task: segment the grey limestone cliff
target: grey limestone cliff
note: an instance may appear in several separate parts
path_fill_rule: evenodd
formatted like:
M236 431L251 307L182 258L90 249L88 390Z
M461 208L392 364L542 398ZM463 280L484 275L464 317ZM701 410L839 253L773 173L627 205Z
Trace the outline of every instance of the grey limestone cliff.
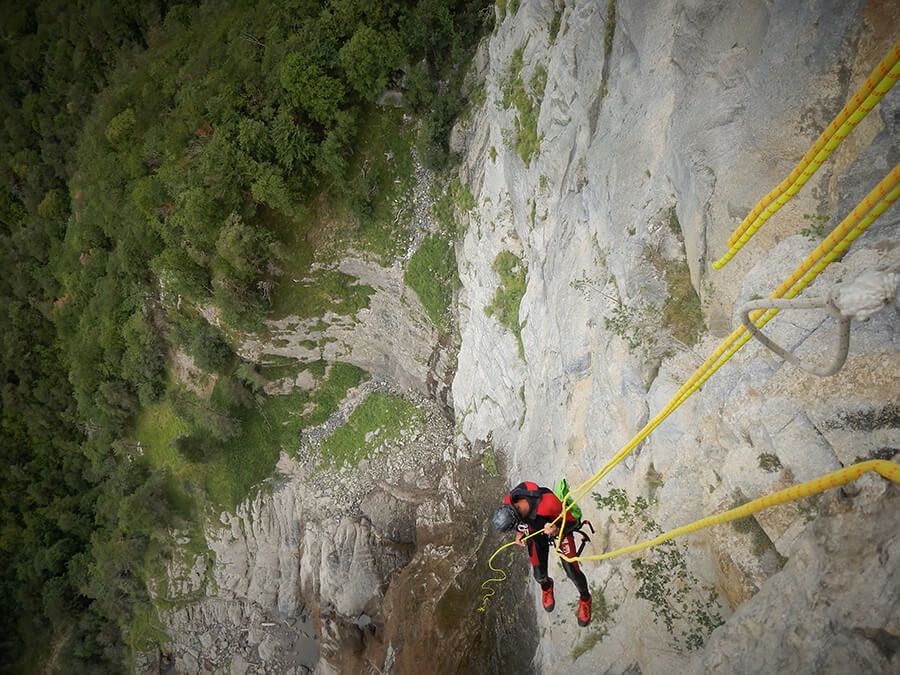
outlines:
M401 279L401 272L348 258L340 268L376 289L370 307L353 321L335 320L327 330L327 359L349 360L375 374L377 381L351 393L338 416L281 463L271 483L208 531L209 552L172 565L168 585L178 596L165 616L178 672L477 672L614 673L897 672L900 637L896 487L873 475L813 500L765 511L746 522L705 530L669 549L679 570L670 592L690 583L668 629L641 585L640 565L626 559L584 565L595 596L593 626L579 630L574 619L575 592L557 567L557 612L543 613L521 556L512 556L512 577L486 614L476 614L486 557L501 541L487 530L486 518L506 487L527 478L549 485L563 475L576 485L605 463L669 398L738 322L737 309L745 300L766 296L900 159L900 91L891 91L790 203L722 271L711 270L730 233L759 199L783 179L899 35L894 2L820 0L796 2L522 0L496 4L497 25L474 59L469 86L484 87L486 100L457 125L450 141L462 158L458 176L476 199L458 246L458 365ZM665 530L868 457L892 458L900 447L900 314L892 306L865 322L853 322L850 356L840 374L822 380L786 364L755 341L748 344L595 488L647 500L646 517ZM316 475L315 446L371 389L412 389L427 422L353 471ZM804 293L814 295L900 257L900 209L890 210ZM783 313L766 330L812 362L833 349L835 321L814 310ZM648 536L588 497L581 503L598 530L589 551L601 552ZM273 328L280 345L248 341L243 356L260 359L267 353L304 359L310 325L288 319ZM502 476L489 476L479 457L497 452ZM157 655L142 664L144 670L163 668Z
M453 392L457 418L467 439L489 437L509 456L509 483L526 477L548 485L564 474L575 485L592 474L665 404L681 384L737 323L736 308L748 299L767 296L822 239L810 224L833 228L898 161L900 91L892 91L806 186L721 272L710 263L725 251L727 237L761 197L781 181L897 38L896 8L878 2L525 2L502 22L486 47L486 104L456 139L465 156L462 172L480 207L461 246L460 351ZM592 587L603 590L610 617L593 635L539 612L542 636L535 662L542 672L846 672L850 662L865 663L870 673L897 669L898 597L896 585L896 489L877 477L836 495L759 514L751 523L708 530L688 539L682 550L699 585L714 588L718 610L726 620L698 654L676 644L647 601L638 597L639 581L629 559L585 564ZM755 341L746 346L596 488L655 500L651 515L664 530L865 458L894 455L900 442L896 411L900 392L899 315L893 307L864 323L853 322L850 358L839 375L822 380L785 364ZM898 258L900 211L889 211L804 294L822 296L836 282ZM813 362L834 349L834 321L814 311L781 315L766 330ZM519 312L521 342L487 311L501 282L494 261L508 250L528 272ZM585 499L587 513L600 527L596 552L645 538ZM693 301L702 309L702 327L694 345L680 320ZM520 105L507 94L517 77L532 105ZM539 151L528 148L525 122L535 118ZM574 601L574 588L562 583L558 606Z

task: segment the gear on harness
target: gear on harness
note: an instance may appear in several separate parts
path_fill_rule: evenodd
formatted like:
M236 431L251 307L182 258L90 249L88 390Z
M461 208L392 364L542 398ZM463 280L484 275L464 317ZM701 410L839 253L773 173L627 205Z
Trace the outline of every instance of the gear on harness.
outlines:
M595 532L593 526L589 520L582 520L577 528L571 530L571 534L579 534L581 538L581 542L576 552L576 557L580 556L587 544L591 541L590 536L582 530L586 525L590 530L593 535ZM558 548L557 553L561 552Z

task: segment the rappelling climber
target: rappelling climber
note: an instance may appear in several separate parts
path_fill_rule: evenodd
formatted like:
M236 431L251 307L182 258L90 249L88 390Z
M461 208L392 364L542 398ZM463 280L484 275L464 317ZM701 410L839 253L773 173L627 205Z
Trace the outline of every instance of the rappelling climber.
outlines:
M547 612L553 611L555 604L553 588L554 582L548 575L548 560L550 543L559 533L558 525L553 523L563 511L562 503L553 491L529 481L525 481L516 486L505 498L503 504L492 517L492 525L500 532L516 531L515 543L528 549L534 577L542 589L542 605ZM563 567L567 575L575 584L579 592L577 618L579 626L587 626L591 619L591 596L586 578L578 563L562 561ZM582 524L567 511L560 551L569 558L577 555L573 534ZM535 532L541 532L526 540L526 536Z

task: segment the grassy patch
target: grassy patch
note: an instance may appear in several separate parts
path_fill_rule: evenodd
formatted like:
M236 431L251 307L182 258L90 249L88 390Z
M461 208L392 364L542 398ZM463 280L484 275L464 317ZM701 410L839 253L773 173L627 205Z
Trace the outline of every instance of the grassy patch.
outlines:
M675 261L668 264L665 270L666 280L670 295L663 308L663 322L671 331L673 336L688 346L694 345L705 328L699 297L691 284L689 270L686 261Z
M476 205L474 198L468 188L455 178L445 186L436 181L432 186L431 193L433 199L432 214L439 225L440 233L460 240L465 234L463 224L460 220L460 215L473 210Z
M534 68L530 82L531 89L533 95L538 101L542 101L545 90L548 76L546 67L542 64L538 64Z
M301 318L310 318L323 315L327 312L350 316L369 305L369 298L375 291L371 286L360 284L355 277L335 270L329 270L315 274L310 278L295 283L292 279L284 279L273 296L272 317L281 318L290 315L295 315Z
M510 141L527 167L539 152L542 135L538 135L537 128L547 75L546 68L541 65L536 66L532 75L529 93L521 76L521 71L524 65L524 47L519 47L514 51L503 82L501 86L503 108L515 107L517 113L515 119L513 136Z
M264 225L272 230L280 244L276 262L281 271L271 297L271 316L279 318L292 314L315 316L328 308L343 314L359 307L359 294L366 286L354 286L352 278L334 271L310 275L310 267L314 261L326 262L338 260L350 247L369 252L382 264L388 264L408 246L408 222L412 215L411 196L414 183L412 154L413 132L404 128L403 111L392 108L380 110L373 107L363 115L354 145L356 151L347 168L347 179L326 184L289 218L273 210L266 210L261 217ZM326 303L344 297L348 307L329 307ZM294 279L309 280L295 284Z
M355 216L355 231L351 233L350 242L374 254L383 264L387 264L404 251L408 243L408 222L412 214L411 195L415 180L413 175L412 146L415 137L411 130L404 132L403 110L389 108L384 110L373 109L367 114L357 141L358 149L348 171L348 176L356 176L351 193L340 192L334 195L337 206Z
M592 599L592 624L585 637L572 649L572 662L584 654L590 651L606 637L609 633L607 625L612 618L613 613L618 609L618 605L608 602L602 589L591 587Z
M605 628L592 628L587 634L572 650L572 661L576 660L584 654L592 650L597 644L601 642L608 632Z
M128 625L126 640L132 655L155 646L167 644L169 639L162 621L158 617L155 607L151 605L137 607Z
M307 370L313 374L316 379L321 379L325 374L327 367L327 362L323 360L319 359L320 360L313 361L307 364Z
M483 469L489 476L498 477L500 474L497 464L497 459L496 452L490 444L482 454L481 461Z
M365 457L385 442L398 439L403 433L422 424L424 420L424 412L405 399L381 392L374 392L348 417L346 422L321 444L321 452L324 464L340 469L343 465L355 466Z
M647 246L644 251L646 259L657 268L663 276L667 285L668 297L662 309L662 322L664 327L668 329L673 337L688 346L694 345L705 328L700 300L691 282L689 268L685 260L667 260L654 248ZM677 229L680 233L680 224Z
M522 298L525 293L527 285L527 269L524 262L510 251L503 251L495 258L492 268L500 278L500 286L496 289L493 300L484 310L486 315L495 317L500 324L510 330L516 336L520 355L524 359L524 348L521 337L521 325L519 321L519 311Z
M289 450L296 446L300 427L299 412L304 397L299 392L286 395L266 398L257 407L240 409L236 413L242 430L239 435L221 444L215 457L206 463L194 465L210 497L216 504L232 510L249 494L254 486L271 475L282 449Z
M313 426L323 423L336 410L348 391L368 379L368 374L363 370L353 365L337 361L328 372L328 376L312 393L308 400L315 405L314 409L303 418L304 426Z
M167 398L161 401L144 407L136 419L134 435L141 446L145 457L154 468L170 468L175 476L182 476L190 473L185 469L191 465L180 455L174 444L177 438L188 433L189 429L187 425L177 414L171 402Z
M658 490L664 486L664 480L662 475L656 470L652 462L648 468L646 476L649 490L649 496L651 500L653 500Z
M287 359L289 362L275 364L269 363L260 365L259 370L260 375L266 380L271 382L288 377L294 377L302 371L306 369L305 365L295 359Z
M608 0L607 5L607 14L604 32L604 51L607 58L611 52L616 26L616 0Z
M388 265L408 246L409 230L408 224L412 214L412 189L414 185L412 150L415 134L403 119L403 110L395 108L378 109L372 106L361 118L359 130L353 144L356 149L342 179L325 184L313 200L307 219L308 238L319 261L338 260L350 247L369 252L382 264Z
M561 21L563 10L558 8L555 12L553 17L549 26L549 41L552 46L555 42L561 26Z
M426 238L410 259L404 278L406 284L415 291L435 326L443 333L448 333L450 326L450 309L454 290L458 285L457 266L454 249L451 243L446 237L435 234Z
M296 448L300 431L303 426L321 423L335 410L349 388L358 385L366 376L366 372L349 364L337 363L331 369L328 376L314 392L296 391L289 394L258 399L251 406L232 410L230 414L240 424L240 433L231 439L216 442L214 454L206 461L192 463L180 453L176 446L177 439L190 433L189 425L176 413L172 400L168 398L143 409L136 422L134 436L140 442L146 457L153 467L170 468L173 478L183 480L197 488L203 488L211 502L220 507L232 510L250 493L253 487L271 475L281 451L291 452ZM309 402L315 403L314 410L305 417L300 415Z

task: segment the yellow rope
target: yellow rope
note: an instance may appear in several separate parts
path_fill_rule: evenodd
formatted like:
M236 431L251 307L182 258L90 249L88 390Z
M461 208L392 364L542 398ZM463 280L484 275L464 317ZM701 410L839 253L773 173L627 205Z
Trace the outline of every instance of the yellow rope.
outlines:
M489 584L503 583L508 577L505 570L495 567L493 563L495 559L501 552L510 547L516 545L516 541L512 541L500 546L490 557L487 564L490 570L498 576L489 578L482 583L481 587L485 592L482 598L482 605L476 610L482 613L486 611L488 600L495 595L495 590ZM523 542L543 532L543 530L537 530L522 538Z
M845 219L797 268L769 297L774 298L793 298L807 286L896 200L900 197L900 164L898 164ZM661 411L652 419L615 455L598 471L581 485L571 491L572 503L576 502L588 492L619 463L676 409L694 393L752 337L742 325L733 331L683 385ZM778 314L777 309L755 311L751 317L757 327L762 327ZM561 536L556 543L558 548L561 543Z
M728 241L729 249L722 258L713 263L713 268L720 269L744 246L760 227L799 191L843 140L874 107L891 88L900 76L900 43L899 41L878 65L859 89L821 135L786 179L760 201L730 237Z
M559 553L559 557L568 562L605 560L651 548L677 537L683 536L711 526L725 523L749 516L762 510L801 499L852 482L868 471L875 472L896 483L900 483L900 464L884 460L869 460L842 469L757 499L722 513L707 517L669 531L649 540L617 549L603 554L572 557L571 558Z
M900 164L898 164L810 254L795 270L769 297L774 298L794 298L807 286L891 205L900 197ZM572 505L586 494L647 437L657 427L695 392L752 337L742 325L730 334L682 386L659 413L651 420L595 474L564 496L562 514L553 522L562 523ZM493 562L499 553L515 543L510 542L497 549L488 560L488 567L499 576L485 580L482 588L487 592L479 609L484 612L488 600L495 592L486 585L503 581L507 578L504 571L494 567ZM757 327L762 327L777 314L777 309L755 311L751 317ZM560 527L556 550L561 547L563 531ZM539 533L535 531L525 539Z
M808 257L769 297L795 297L807 286L879 216L900 196L900 164L894 169ZM588 492L676 409L694 393L753 336L740 325L717 349L679 390L659 414L647 423L643 429L596 473L570 493L575 503ZM761 328L777 314L778 310L772 309L765 311L760 310L750 316L755 325ZM557 549L561 544L561 537L557 542Z

